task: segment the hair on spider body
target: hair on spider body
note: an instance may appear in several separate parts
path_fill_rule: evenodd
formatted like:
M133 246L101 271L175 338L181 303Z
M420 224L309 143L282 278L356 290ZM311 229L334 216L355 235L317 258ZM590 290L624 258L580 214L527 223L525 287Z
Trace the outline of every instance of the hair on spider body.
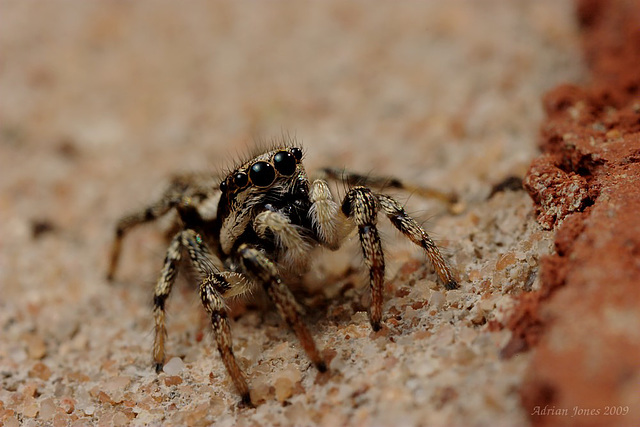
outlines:
M228 172L222 180L214 182L210 175L186 175L174 179L162 198L142 211L121 218L117 225L107 278L113 278L119 258L122 240L128 231L139 224L151 221L173 210L177 211L182 223L181 228L172 238L153 294L155 331L153 358L157 370L162 368L165 358L165 304L175 280L179 263L185 255L201 279L199 291L201 301L210 318L217 346L223 362L244 403L251 404L249 385L234 356L225 299L247 293L258 287L263 288L281 316L294 331L309 358L321 373L327 370L326 364L301 316L301 309L284 281L289 274L304 272L312 251L316 246L337 250L351 231L356 228L369 278L372 301L369 314L373 330L381 329L385 262L377 224L379 213L384 213L395 227L424 250L446 288L451 289L458 286L451 269L430 237L396 200L388 196L374 192L366 184L377 187L383 179L343 173L344 183L357 179L361 185L349 187L341 204L336 203L326 181L322 179L310 180L304 168L302 148L285 142L253 156ZM218 204L213 215L204 215L201 207L211 205L211 201ZM402 182L394 179L394 187L403 188ZM328 179L335 179L330 169L326 169Z

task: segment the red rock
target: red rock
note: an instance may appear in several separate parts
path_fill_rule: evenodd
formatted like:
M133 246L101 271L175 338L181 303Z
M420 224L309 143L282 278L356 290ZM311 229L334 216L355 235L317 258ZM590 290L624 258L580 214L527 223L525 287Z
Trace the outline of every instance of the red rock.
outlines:
M578 18L582 25L585 55L593 73L593 81L586 87L562 86L550 92L543 101L549 119L543 126L541 147L544 154L533 162L524 184L537 205L541 225L556 228L556 255L541 260L541 291L522 296L518 308L506 326L513 330L513 338L503 351L505 357L535 346L534 353L521 394L524 407L535 425L640 425L640 366L637 361L640 350L640 258L640 74L640 2L621 0L584 0L578 2Z
M569 214L583 210L590 203L587 180L574 172L566 172L559 167L555 157L547 155L535 160L524 182L525 187L539 207L538 221L544 228L551 229L555 225L561 222Z

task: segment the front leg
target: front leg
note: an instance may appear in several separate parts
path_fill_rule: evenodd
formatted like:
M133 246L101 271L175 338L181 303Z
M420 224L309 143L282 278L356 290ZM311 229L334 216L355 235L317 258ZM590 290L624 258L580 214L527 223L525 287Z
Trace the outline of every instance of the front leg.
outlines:
M370 322L374 331L379 331L382 315L383 295L385 266L384 255L379 234L376 227L379 204L378 200L371 190L363 187L354 187L347 193L342 206L343 213L354 222L357 226L365 264L369 272L369 277L372 300L370 311Z
M229 287L229 283L219 274L212 273L200 284L200 295L202 303L210 316L212 327L219 352L223 362L236 388L241 396L242 403L246 405L251 405L250 391L244 375L238 364L233 352L231 331L223 298L218 289L224 289Z
M312 205L309 211L309 216L311 220L315 231L318 236L320 243L331 250L335 250L339 248L342 237L348 233L347 224L343 221L344 219L340 213L338 204L334 201L328 185L326 181L319 179L312 183L309 196Z
M165 321L165 304L176 278L178 265L181 258L182 240L182 236L184 232L179 232L173 238L167 250L162 270L155 287L153 303L154 307L153 311L155 324L155 335L153 351L153 355L156 372L160 372L163 368L165 357L165 343L167 335Z
M205 277L222 267L222 263L212 255L200 237L195 231L188 229L179 232L174 236L167 250L162 270L155 287L153 303L154 307L155 337L154 341L153 354L156 372L161 372L165 359L165 344L167 335L165 321L166 315L165 306L178 272L178 266L182 256L182 249L186 247L192 264L196 267L201 277ZM219 293L229 293L233 287L224 277L217 282Z
M245 271L256 281L262 283L268 295L275 304L279 313L296 334L301 344L311 360L320 372L325 372L327 368L326 364L317 348L312 336L302 319L300 315L300 309L292 293L283 282L274 264L264 253L257 249L246 244L242 244L238 249L238 253L242 265Z
M231 333L226 311L223 295L232 295L246 292L252 285L238 274L230 272L218 272L223 265L216 257L212 255L197 232L187 229L176 234L172 240L167 252L162 272L155 288L154 303L155 332L154 351L154 359L157 372L160 372L164 364L166 332L165 321L165 303L176 277L178 264L181 258L182 248L186 248L191 262L203 279L199 289L201 301L209 315L218 349L226 369L241 397L243 404L251 405L249 388L246 380L235 358L233 351Z
M306 267L312 247L308 239L305 239L301 233L301 227L293 224L288 217L278 212L266 210L257 215L253 223L253 227L257 235L262 238L267 237L268 231L272 233L282 257L282 262L293 271L298 273L302 273Z

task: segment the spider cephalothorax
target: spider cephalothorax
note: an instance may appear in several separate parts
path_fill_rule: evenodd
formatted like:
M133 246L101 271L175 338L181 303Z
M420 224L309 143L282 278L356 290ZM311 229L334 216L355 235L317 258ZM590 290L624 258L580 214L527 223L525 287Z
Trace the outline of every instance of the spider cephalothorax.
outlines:
M233 170L221 181L207 175L188 175L175 178L162 198L142 211L122 218L117 225L108 278L113 278L124 234L136 225L153 220L172 210L176 210L182 222L181 230L171 240L154 295L155 340L154 347L154 362L158 371L162 368L165 357L165 303L176 277L178 263L185 252L202 279L199 290L202 303L210 316L217 345L223 361L244 403L251 404L248 384L233 355L231 336L224 298L245 293L262 286L275 305L279 313L295 332L306 352L319 371L324 372L327 367L301 316L301 310L283 279L290 274L301 272L306 267L312 249L319 246L335 250L356 226L369 279L372 298L370 321L374 331L381 327L385 262L377 226L378 213L383 212L397 229L425 250L445 288L452 289L458 286L450 268L431 239L415 220L408 216L401 205L391 197L377 193L363 185L351 186L340 207L334 200L327 182L321 179L310 181L302 164L303 152L299 147L282 145L258 155ZM351 174L341 174L346 183L356 181L375 186L383 180ZM213 214L204 213L203 208L213 203L218 203ZM324 174L330 179L341 175L331 169L327 169ZM394 180L395 188L402 188L402 182Z
M302 163L302 149L295 147L272 150L258 156L234 170L220 184L221 197L218 205L217 218L219 226L219 251L224 256L228 256L244 243L254 244L270 254L273 262L282 262L287 269L300 270L306 263L313 241L318 241L317 228L313 226L310 211L313 205L310 199L309 190L310 184Z

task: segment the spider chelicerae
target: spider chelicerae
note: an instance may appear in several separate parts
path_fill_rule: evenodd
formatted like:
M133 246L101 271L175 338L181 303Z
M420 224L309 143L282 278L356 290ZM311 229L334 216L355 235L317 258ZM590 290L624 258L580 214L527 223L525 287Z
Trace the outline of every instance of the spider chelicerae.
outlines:
M262 287L276 307L280 315L294 331L306 353L320 372L327 371L327 366L301 316L301 310L283 278L304 272L313 248L320 246L336 251L356 226L369 279L372 300L369 315L372 328L377 331L381 328L385 264L384 254L376 224L379 212L383 212L394 226L413 242L424 249L446 289L459 287L451 269L430 237L396 200L386 195L377 193L366 187L411 189L400 181L346 173L331 169L322 170L325 178L345 181L349 187L341 205L335 202L326 180L318 179L311 182L304 168L302 149L290 143L282 143L244 162L222 179L209 175L187 175L176 177L160 199L142 210L118 220L107 278L113 279L120 253L122 240L126 233L137 225L154 220L174 210L180 218L181 227L170 242L153 297L155 328L153 355L156 371L161 371L165 358L165 304L175 280L179 262L185 253L200 277L199 296L210 318L217 346L223 362L244 404L251 405L250 388L234 356L225 299Z

